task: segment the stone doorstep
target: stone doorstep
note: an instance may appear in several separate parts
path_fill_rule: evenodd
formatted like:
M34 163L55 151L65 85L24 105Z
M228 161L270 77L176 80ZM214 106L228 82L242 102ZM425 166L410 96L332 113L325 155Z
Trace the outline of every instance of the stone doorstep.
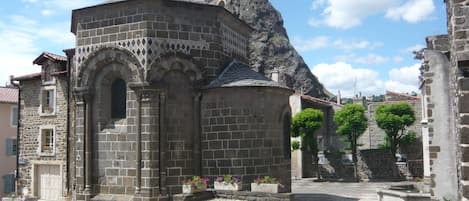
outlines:
M232 201L233 200L265 200L269 198L277 198L274 200L279 200L286 201L293 200L294 195L290 193L271 193L259 192L243 191L239 191L221 190L207 189L207 191L190 194L178 194L173 196L173 201L192 201L211 200L215 200L219 199L224 200L224 199Z
M126 195L122 195L106 194L99 194L90 199L93 201L133 201L133 196Z

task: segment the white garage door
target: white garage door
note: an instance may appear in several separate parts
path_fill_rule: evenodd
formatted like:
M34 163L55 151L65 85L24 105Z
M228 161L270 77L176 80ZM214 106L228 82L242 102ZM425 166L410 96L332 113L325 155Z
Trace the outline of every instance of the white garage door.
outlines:
M40 199L40 200L53 201L58 200L61 195L62 184L62 180L60 176L60 167L57 165L41 165L39 166L38 167L38 191L39 189L38 195Z

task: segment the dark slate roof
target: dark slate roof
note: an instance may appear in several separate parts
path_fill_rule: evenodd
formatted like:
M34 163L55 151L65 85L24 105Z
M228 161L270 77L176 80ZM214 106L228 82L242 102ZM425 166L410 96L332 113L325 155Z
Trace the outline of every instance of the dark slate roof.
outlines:
M291 89L271 80L267 78L263 75L257 72L253 71L250 67L245 64L241 63L237 61L232 61L225 69L218 77L218 78L213 81L207 86L204 88L212 88L235 87L274 87L278 88Z

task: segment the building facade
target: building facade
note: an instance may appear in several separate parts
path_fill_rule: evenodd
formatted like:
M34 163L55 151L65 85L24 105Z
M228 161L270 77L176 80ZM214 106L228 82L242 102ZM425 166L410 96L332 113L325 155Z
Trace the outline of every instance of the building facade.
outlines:
M18 118L18 109L17 105L18 99L18 91L16 88L8 87L0 87L0 156L0 161L2 161L2 165L0 165L0 174L1 178L0 185L0 198L11 193L15 192L15 184L16 150L17 152L16 145L17 132Z
M290 137L289 132L291 115L288 98L292 90L259 74L246 65L251 28L243 22L223 8L223 3L212 5L181 1L149 0L133 0L129 1L109 1L90 7L74 10L72 14L72 31L76 36L76 47L65 51L67 58L45 52L33 62L42 66L41 73L15 78L19 82L21 91L21 120L19 145L20 171L18 188L28 196L49 200L71 199L80 200L122 199L131 200L167 200L182 191L182 180L197 175L213 178L227 173L241 177L246 189L252 180L260 176L277 177L284 186L282 192L290 192Z

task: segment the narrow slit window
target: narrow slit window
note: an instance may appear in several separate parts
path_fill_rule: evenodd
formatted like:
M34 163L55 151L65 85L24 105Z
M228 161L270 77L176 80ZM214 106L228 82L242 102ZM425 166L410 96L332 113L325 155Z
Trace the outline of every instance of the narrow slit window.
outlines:
M112 83L111 104L111 118L116 119L120 118L118 119L125 118L126 116L126 99L127 89L125 81L121 79L117 79Z

